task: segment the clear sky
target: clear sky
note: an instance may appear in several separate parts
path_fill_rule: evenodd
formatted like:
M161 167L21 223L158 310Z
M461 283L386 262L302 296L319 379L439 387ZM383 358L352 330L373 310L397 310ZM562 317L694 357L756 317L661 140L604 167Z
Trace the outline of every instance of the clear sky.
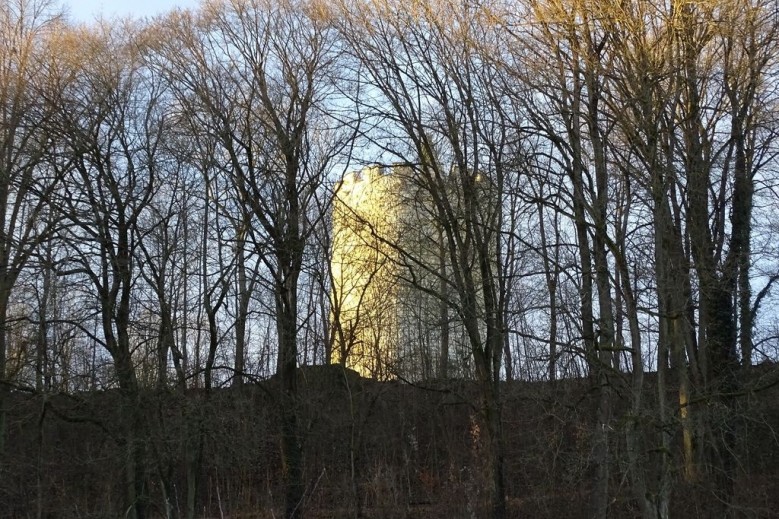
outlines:
M195 8L200 4L200 0L63 0L63 4L67 6L71 19L78 22L90 22L101 16L109 18L116 16L127 16L142 17L158 15L177 7L184 8Z

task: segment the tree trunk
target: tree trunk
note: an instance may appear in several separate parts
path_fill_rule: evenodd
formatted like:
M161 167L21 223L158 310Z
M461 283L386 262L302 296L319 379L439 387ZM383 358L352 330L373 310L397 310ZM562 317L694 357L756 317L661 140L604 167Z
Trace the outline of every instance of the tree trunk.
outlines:
M507 517L506 492L504 473L505 458L502 425L500 396L498 389L499 382L493 382L486 393L486 402L485 409L486 417L485 421L488 427L488 441L490 452L489 456L491 480L491 519L503 519Z
M5 450L7 411L7 397L10 391L10 382L7 378L7 313L9 293L9 289L0 285L0 456L5 455Z
M244 383L246 333L246 329L248 310L251 294L248 286L246 272L245 245L244 232L241 228L238 233L239 235L236 246L238 287L235 332L236 343L235 350L234 372L233 385L240 386Z
M276 289L276 316L279 345L277 371L281 386L280 404L281 408L281 449L285 487L285 519L296 519L304 516L304 488L302 478L302 450L299 434L298 418L299 398L296 372L297 362L297 283L299 275L299 263L302 259L302 254L295 254L293 250L277 250L278 262L280 266L279 279ZM297 241L297 235L294 228L291 233L294 237L288 241L289 249L299 250L294 245ZM296 218L297 212L290 211L289 219Z
M448 284L446 262L446 251L443 233L439 225L438 233L439 253L438 273L440 278L439 285L440 297L439 306L440 342L439 378L446 379L449 377L449 323Z

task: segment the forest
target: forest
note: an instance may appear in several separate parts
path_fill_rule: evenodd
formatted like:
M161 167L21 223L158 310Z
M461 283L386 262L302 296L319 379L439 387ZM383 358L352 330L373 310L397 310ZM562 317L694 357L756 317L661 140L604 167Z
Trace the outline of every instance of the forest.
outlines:
M779 277L779 7L770 0L204 0L199 8L146 19L115 19L76 24L55 0L0 0L0 517L488 518L535 517L776 517L779 488L779 301L773 290ZM437 334L397 345L404 356L385 359L378 381L350 370L348 338L332 266L334 206L344 174L367 167L403 167L424 202L425 226L414 234L436 244L436 254L424 254L363 221L359 224L411 295L402 303L425 309Z

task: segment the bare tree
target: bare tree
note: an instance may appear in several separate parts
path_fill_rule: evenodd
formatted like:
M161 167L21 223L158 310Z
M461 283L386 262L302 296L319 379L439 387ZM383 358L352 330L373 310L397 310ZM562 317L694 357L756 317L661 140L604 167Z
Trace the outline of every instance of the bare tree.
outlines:
M487 507L494 518L507 515L503 469L504 461L500 384L505 343L508 275L512 273L511 261L515 258L505 247L507 188L519 174L524 152L520 136L513 128L507 107L501 105L502 93L489 57L501 48L503 34L488 22L495 14L486 7L455 4L450 2L421 2L408 11L398 3L379 1L344 7L342 32L362 78L370 85L356 102L374 130L366 136L390 160L402 164L394 170L406 187L400 199L411 215L400 222L400 235L417 234L411 243L385 236L382 241L395 249L402 281L447 306L462 327L481 393L478 416L487 451L484 461L488 490ZM441 257L445 258L445 268L441 269Z
M47 123L57 98L60 78L48 63L46 39L56 24L56 13L48 2L20 0L0 2L0 116L3 120L0 130L0 252L0 454L4 451L5 427L5 401L10 382L6 377L6 333L8 329L8 307L12 291L20 273L38 246L49 234L53 220L43 217L49 202L48 194L56 187L56 173L45 165L51 141Z
M344 146L343 137L332 131L332 121L321 111L328 94L334 87L329 79L339 53L317 3L291 2L273 5L259 0L207 6L198 21L182 15L172 33L170 52L165 53L167 71L178 86L179 99L189 109L189 113L217 138L223 159L217 166L231 181L246 214L251 215L252 225L242 231L253 231L251 238L255 253L269 273L268 287L274 295L276 328L278 340L277 371L283 390L280 405L282 420L282 452L286 485L286 517L298 517L302 513L305 488L302 478L302 456L297 415L298 395L295 371L298 359L298 340L299 314L298 285L308 240L313 228L309 211L332 161Z
M525 48L530 55L539 54L535 61L543 68L544 60L551 59L555 65L536 77L537 69L530 68L525 76L531 85L545 80L549 100L555 112L550 120L544 112L546 107L531 95L526 104L535 122L562 156L560 160L566 168L571 191L570 199L577 236L581 274L580 299L584 353L599 396L597 416L593 437L594 487L592 501L593 517L604 517L608 514L609 493L610 443L608 431L612 428L611 377L614 363L615 327L609 247L609 223L607 216L612 203L610 193L609 143L611 128L602 101L606 87L605 75L610 65L610 33L600 23L600 8L587 2L551 2L531 2L537 25L529 29Z
M103 25L87 29L77 29L63 36L63 42L67 42L72 73L76 79L68 89L56 115L58 142L73 159L72 166L66 169L64 191L59 201L59 211L70 223L63 231L62 239L70 246L67 258L58 265L60 275L82 276L94 290L97 312L101 324L100 335L94 337L110 355L114 365L116 382L122 393L126 410L124 427L127 456L126 504L133 517L145 517L148 497L144 461L146 427L140 397L132 328L133 301L140 241L139 221L148 209L158 185L159 151L164 132L164 117L160 106L161 86L142 65L140 54L143 43L138 37L139 31L129 24L122 27L125 36L118 36L119 29Z

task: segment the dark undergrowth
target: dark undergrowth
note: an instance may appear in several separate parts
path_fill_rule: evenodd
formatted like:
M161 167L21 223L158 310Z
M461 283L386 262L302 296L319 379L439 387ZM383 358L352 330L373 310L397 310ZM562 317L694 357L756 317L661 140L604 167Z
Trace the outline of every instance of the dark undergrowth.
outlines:
M313 518L469 518L486 516L486 471L475 387L466 381L432 381L415 386L398 382L373 382L332 366L301 370L300 419L306 489L305 516ZM195 517L265 518L280 517L284 497L279 449L276 389L274 381L211 391L145 391L135 402L144 419L138 441L141 446L147 508L149 517L187 517L187 489L196 489ZM0 472L0 518L122 518L127 447L125 429L126 401L117 390L69 395L13 394L10 400L8 438ZM595 401L589 380L569 380L552 383L512 382L502 387L508 507L512 518L588 518L591 442ZM773 371L748 377L748 388L733 397L730 410L736 434L728 506L736 517L779 517L779 389L772 384ZM624 447L624 427L628 420L626 397L616 382L614 419L611 428L612 517L638 517ZM722 494L714 469L702 465L694 482L683 482L678 469L672 474L671 517L711 517ZM650 404L642 418L644 460L650 462L659 454L653 448L661 427ZM647 402L652 402L653 380L648 376Z

